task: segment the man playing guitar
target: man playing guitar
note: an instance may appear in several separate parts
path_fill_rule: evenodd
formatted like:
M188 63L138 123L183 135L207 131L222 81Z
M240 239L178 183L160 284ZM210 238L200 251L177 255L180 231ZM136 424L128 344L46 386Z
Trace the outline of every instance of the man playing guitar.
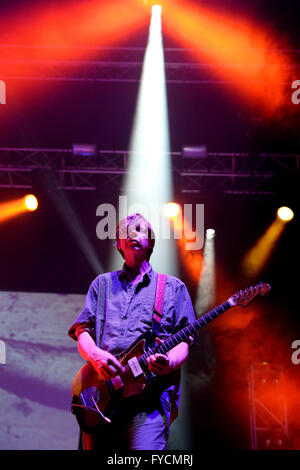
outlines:
M117 231L117 248L125 260L123 268L119 271L99 275L92 283L87 294L84 309L69 329L69 336L78 342L78 351L83 358L91 364L99 379L106 383L117 391L124 385L121 380L125 366L116 356L128 348L142 335L153 328L154 305L158 282L158 274L153 270L149 260L155 244L155 237L149 222L139 214L133 214L120 222ZM195 338L189 337L164 354L155 353L146 358L145 363L150 375L157 378L150 395L142 395L133 400L124 400L109 418L103 416L103 424L93 433L82 431L83 449L122 450L151 450L166 449L168 441L170 425L177 415L180 397L180 367L187 359L189 352L189 346ZM165 279L161 316L156 318L158 342L164 340L194 321L195 315L191 300L185 284L177 278L167 275ZM101 340L97 337L95 325L101 300L103 300L105 315L102 325ZM101 278L105 280L104 302L99 286ZM140 368L138 363L129 366ZM93 398L97 410L102 414Z

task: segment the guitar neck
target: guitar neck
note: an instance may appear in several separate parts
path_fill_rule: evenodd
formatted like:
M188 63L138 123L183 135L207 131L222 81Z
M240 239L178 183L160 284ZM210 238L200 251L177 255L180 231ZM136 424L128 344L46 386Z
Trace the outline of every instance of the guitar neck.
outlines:
M232 306L228 300L209 312L203 315L193 323L185 327L167 339L162 343L154 347L147 351L147 357L155 353L165 354L170 350L189 337L197 332L201 328L210 322L215 319L227 310L232 307Z

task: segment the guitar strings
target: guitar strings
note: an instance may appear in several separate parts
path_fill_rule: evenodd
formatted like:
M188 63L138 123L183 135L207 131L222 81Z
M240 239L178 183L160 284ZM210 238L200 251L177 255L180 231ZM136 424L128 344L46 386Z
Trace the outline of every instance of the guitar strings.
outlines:
M198 329L205 325L224 312L231 307L227 300L222 304L211 311L206 313L193 323L187 326L173 335L162 343L151 348L145 352L137 359L140 365L142 363L147 367L147 358L156 353L165 353L174 347L182 341L198 331ZM130 367L128 363L124 366L124 370L123 374L129 371Z

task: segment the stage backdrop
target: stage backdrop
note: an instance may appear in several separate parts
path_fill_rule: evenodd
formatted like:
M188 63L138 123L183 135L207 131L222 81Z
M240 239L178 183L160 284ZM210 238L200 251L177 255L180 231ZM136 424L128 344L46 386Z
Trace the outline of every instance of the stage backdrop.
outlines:
M0 450L73 450L78 448L79 430L75 416L71 412L71 389L73 379L79 368L86 363L77 353L77 345L67 334L68 328L83 308L85 295L69 294L10 292L0 292ZM168 449L189 449L190 443L189 431L186 427L188 423L185 411L184 399L182 399L181 413L171 429ZM184 398L186 385L184 376L182 382L182 398ZM184 426L185 432L180 431Z
M0 449L12 450L76 449L78 444L78 429L76 420L70 410L72 381L76 372L84 363L77 351L77 344L67 336L68 328L83 307L84 296L71 294L0 292L0 336L2 348L2 359L0 363L0 401L1 405L0 428Z

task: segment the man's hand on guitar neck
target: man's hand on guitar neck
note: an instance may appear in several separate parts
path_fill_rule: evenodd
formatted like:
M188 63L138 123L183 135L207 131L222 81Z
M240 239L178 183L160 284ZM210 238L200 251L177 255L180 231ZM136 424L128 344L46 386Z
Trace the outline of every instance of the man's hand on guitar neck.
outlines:
M174 370L173 365L168 355L158 354L159 353L150 356L147 360L149 370L154 373L158 375L166 375L170 373Z
M154 373L161 376L169 374L180 367L188 357L189 350L189 346L186 342L182 342L169 351L166 355L157 353L148 357L147 361L149 370Z

